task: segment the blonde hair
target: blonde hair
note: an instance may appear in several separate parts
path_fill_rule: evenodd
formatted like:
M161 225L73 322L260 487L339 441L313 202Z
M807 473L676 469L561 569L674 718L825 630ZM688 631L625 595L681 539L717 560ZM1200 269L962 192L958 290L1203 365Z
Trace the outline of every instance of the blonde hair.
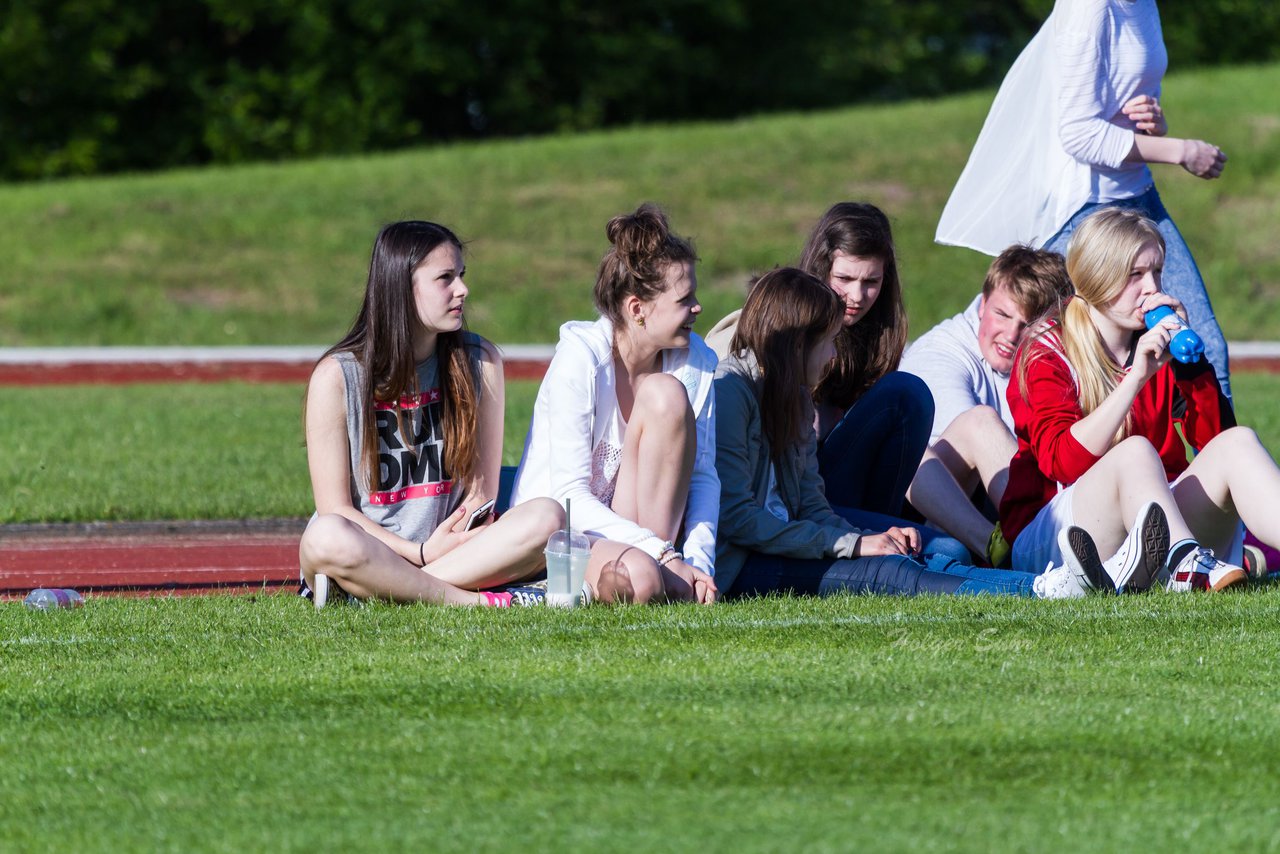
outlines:
M1065 358L1074 369L1081 408L1085 416L1095 411L1119 383L1124 369L1109 354L1090 315L1089 307L1102 311L1117 298L1125 286L1137 255L1147 246L1157 246L1163 256L1165 243L1154 222L1136 211L1114 207L1101 209L1085 219L1073 234L1066 253L1066 268L1076 294L1068 301L1056 327ZM1048 346L1042 339L1048 329L1040 329L1023 349L1019 359L1019 384L1026 397L1026 374L1030 363L1046 354ZM1117 441L1127 436L1132 426L1127 417L1116 436Z

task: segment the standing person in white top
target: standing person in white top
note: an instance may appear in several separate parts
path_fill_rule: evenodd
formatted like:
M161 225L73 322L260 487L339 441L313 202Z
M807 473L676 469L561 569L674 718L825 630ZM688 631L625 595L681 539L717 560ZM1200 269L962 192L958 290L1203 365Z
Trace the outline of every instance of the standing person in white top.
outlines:
M587 578L597 598L608 601L694 600L709 604L715 600L714 561L720 487L716 472L713 380L718 359L692 328L701 310L696 294L695 251L690 242L672 233L664 212L647 203L631 214L613 217L605 228L612 246L602 259L594 291L599 320L564 323L556 352L540 387L513 493L515 503L546 495L560 502L571 500L571 524L595 536Z
M937 242L969 247L994 255L1012 243L1024 243L1063 252L1078 224L1100 206L1134 209L1156 222L1166 245L1163 278L1165 290L1184 304L1190 323L1205 341L1205 354L1214 367L1225 395L1230 396L1227 348L1197 266L1183 238L1160 201L1148 163L1177 164L1199 178L1213 179L1222 173L1227 157L1218 147L1201 140L1169 137L1159 94L1168 62L1155 0L1058 0L1049 18L1007 74L967 164L942 215L936 235Z
M1062 256L1055 252L1012 245L991 262L980 293L964 312L940 323L908 347L900 368L924 380L935 400L935 417L930 442L908 491L908 500L933 526L946 531L993 565L1000 565L1008 552L994 518L1007 482L1009 461L1017 450L1006 393L1014 356L1026 330L1042 320L1056 316L1073 291ZM984 497L990 517L970 499Z

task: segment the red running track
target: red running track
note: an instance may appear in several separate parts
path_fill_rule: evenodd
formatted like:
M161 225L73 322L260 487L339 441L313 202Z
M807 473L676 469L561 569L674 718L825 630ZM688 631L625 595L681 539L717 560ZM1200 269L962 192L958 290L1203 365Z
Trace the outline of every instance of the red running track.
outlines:
M218 592L244 593L293 589L297 586L300 519L257 524L258 530L235 530L236 524L209 523L105 526L34 526L16 529L17 535L6 535L0 554L0 599L20 598L35 587L72 588L84 593L123 595L177 595Z

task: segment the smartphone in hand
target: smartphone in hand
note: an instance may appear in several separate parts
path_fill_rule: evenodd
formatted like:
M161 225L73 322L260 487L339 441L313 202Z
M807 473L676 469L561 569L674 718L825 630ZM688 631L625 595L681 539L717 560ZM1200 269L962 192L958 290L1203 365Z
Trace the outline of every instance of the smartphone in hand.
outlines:
M464 530L469 531L483 524L492 516L495 505L495 500L491 499L471 513Z

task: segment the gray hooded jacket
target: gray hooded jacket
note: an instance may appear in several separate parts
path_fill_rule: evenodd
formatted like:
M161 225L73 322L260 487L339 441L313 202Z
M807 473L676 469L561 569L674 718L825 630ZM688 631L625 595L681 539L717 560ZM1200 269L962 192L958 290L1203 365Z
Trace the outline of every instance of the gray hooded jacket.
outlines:
M782 521L765 508L769 484L770 447L763 433L760 409L760 371L751 354L744 352L721 360L714 380L716 400L716 464L721 491L716 553L716 583L722 594L729 591L751 551L788 557L817 559L834 555L837 541L848 533L865 533L831 510L824 493L823 482L819 474L811 411L805 419L801 441L783 452L774 468L778 492L791 520Z

